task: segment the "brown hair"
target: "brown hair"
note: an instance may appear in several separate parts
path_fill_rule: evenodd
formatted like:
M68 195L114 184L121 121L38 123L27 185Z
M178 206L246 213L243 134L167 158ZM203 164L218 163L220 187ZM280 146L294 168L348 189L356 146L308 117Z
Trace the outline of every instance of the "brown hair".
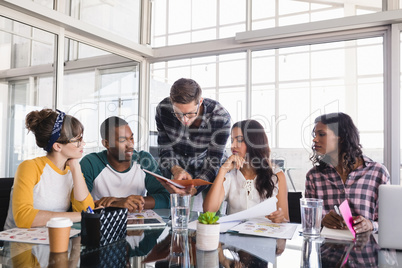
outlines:
M240 128L242 132L245 144L247 148L248 160L250 164L255 170L257 174L257 178L255 180L255 186L258 192L261 199L270 198L272 195L275 187L275 183L272 179L272 176L277 176L273 172L271 165L270 156L271 151L268 143L268 139L263 126L259 122L255 120L247 119L249 120L245 120L237 122L232 126L232 130L235 128Z
M51 136L52 132L58 113L51 109L43 109L39 111L37 110L31 112L27 114L25 122L26 128L30 131L35 134L36 143L39 147L45 149L48 143ZM59 137L56 142L63 143L68 143L69 140L82 134L84 130L82 123L74 117L69 115L65 115L61 132Z
M201 88L197 82L191 79L183 78L182 78L178 80L172 85L170 92L170 98L172 103L188 104L194 101L198 103L201 98L202 91Z

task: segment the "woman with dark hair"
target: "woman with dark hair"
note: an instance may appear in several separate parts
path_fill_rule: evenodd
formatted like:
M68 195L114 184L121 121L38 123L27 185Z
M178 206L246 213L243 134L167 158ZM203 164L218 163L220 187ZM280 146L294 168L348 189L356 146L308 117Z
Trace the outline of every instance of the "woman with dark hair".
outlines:
M94 202L89 192L80 168L79 160L82 156L84 144L83 135L83 126L77 119L62 112L49 109L45 109L38 111L32 111L26 117L26 128L34 133L37 145L47 152L46 156L39 157L29 160L23 161L18 167L15 175L13 188L11 194L11 200L4 230L16 227L25 228L44 226L51 217L68 217L74 222L79 222L81 218L81 211L86 210L88 206L94 207ZM67 212L71 205L74 212Z
M361 148L359 132L349 115L342 113L323 114L315 119L315 126L313 132L313 154L311 158L314 166L306 175L305 194L305 198L316 198L323 199L323 218L322 223L325 227L342 229L347 228L343 222L343 218L334 211L334 206L340 205L344 200L348 200L354 220L354 228L358 234L360 233L372 230L377 232L378 226L378 189L380 184L389 184L389 174L386 168L382 164L375 162L363 154Z
M271 197L277 197L278 201L277 206L278 210L267 216L267 218L274 222L287 222L289 218L288 214L287 191L286 180L283 172L274 173L271 166L270 157L270 149L268 144L268 140L262 125L254 120L244 120L234 124L231 131L231 136L232 144L231 149L233 153L221 167L215 180L208 193L203 205L204 211L218 211L223 201L226 200L228 204L228 214L230 214L245 210Z

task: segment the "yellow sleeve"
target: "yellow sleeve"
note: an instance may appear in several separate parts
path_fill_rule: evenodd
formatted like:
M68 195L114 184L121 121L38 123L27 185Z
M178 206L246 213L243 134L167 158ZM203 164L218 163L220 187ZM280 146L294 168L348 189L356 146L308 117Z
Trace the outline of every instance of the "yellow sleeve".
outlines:
M33 190L35 185L39 182L41 174L41 169L35 164L34 160L26 160L19 165L16 172L14 180L13 194L12 199L12 207L14 219L17 227L22 228L30 228L34 219L39 211L38 209L34 209L33 202Z
M37 259L32 253L32 244L20 243L11 243L11 255L13 256L11 259L13 268L14 267L40 267L40 264Z
M81 212L84 210L85 212L89 205L93 210L95 207L94 202L92 197L90 193L88 195L83 201L79 201L74 198L74 188L71 193L71 197L72 209L74 212Z

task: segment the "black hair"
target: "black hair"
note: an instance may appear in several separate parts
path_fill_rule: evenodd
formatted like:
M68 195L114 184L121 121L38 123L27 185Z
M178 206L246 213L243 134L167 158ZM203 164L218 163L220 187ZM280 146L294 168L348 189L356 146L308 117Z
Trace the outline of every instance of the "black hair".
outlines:
M325 114L320 116L315 119L315 125L319 122L325 124L328 128L332 130L337 137L339 137L338 147L339 155L339 159L342 163L344 168L349 171L353 170L355 165L358 158L362 156L362 147L360 143L360 137L359 132L353 121L350 116L344 113L338 112L340 113L335 113ZM328 160L326 155L322 156L318 155L313 147L313 154L310 159L314 164L318 164L319 168L322 169L327 166ZM313 137L314 135L314 129L313 131Z
M102 140L109 140L111 132L114 135L115 128L122 126L128 125L127 121L121 118L116 116L114 116L107 118L101 125L100 129L100 133Z

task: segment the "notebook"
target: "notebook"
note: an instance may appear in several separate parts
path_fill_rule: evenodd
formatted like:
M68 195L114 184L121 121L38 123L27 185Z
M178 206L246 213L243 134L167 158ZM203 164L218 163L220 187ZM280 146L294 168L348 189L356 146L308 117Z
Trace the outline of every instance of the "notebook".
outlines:
M379 221L378 240L380 248L402 249L402 229L400 225L402 221L402 186L396 185L380 185L379 188L379 215L378 223Z
M329 239L340 240L349 240L351 241L355 238L349 229L341 229L343 230L337 229L332 229L324 226L321 231L321 236Z
M325 238L341 240L351 240L355 239L356 233L354 229L353 228L353 219L350 207L347 200L344 200L339 207L341 215L343 218L348 228L343 230L338 229L334 229L328 228L324 226L321 232L321 236L325 237Z

